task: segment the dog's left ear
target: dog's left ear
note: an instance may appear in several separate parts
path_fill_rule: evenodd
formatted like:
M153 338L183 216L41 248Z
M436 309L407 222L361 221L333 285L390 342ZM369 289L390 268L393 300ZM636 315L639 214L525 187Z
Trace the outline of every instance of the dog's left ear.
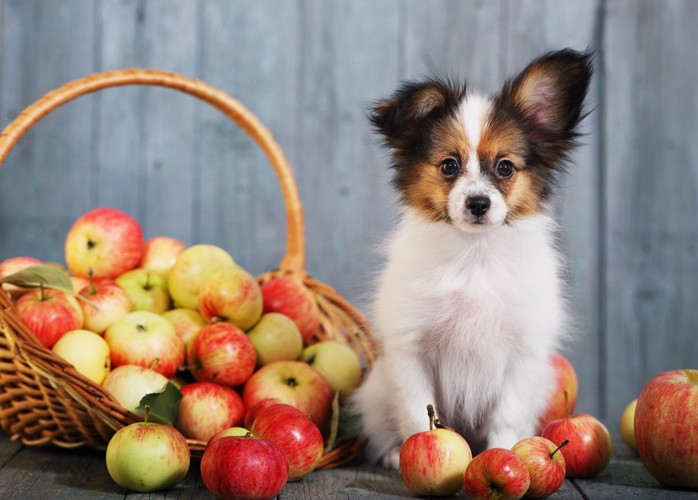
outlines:
M533 61L514 79L506 83L498 97L503 100L523 117L528 129L532 131L535 139L543 141L572 140L576 137L575 129L582 116L582 108L592 75L592 54L579 52L569 49L549 53Z

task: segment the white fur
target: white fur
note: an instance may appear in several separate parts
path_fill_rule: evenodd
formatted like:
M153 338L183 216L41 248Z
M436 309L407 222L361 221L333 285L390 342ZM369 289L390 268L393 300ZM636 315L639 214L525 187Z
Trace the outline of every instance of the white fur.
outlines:
M410 435L428 429L427 404L433 403L442 422L462 433L475 448L485 446L510 448L517 440L534 434L538 415L543 410L554 376L548 358L560 342L566 319L560 279L560 258L554 243L554 222L548 215L538 215L514 221L508 225L488 225L486 231L468 232L446 223L429 221L408 207L387 245L387 263L379 279L375 293L373 320L382 351L365 383L355 394L354 401L362 416L370 457L388 466L397 468L400 446Z

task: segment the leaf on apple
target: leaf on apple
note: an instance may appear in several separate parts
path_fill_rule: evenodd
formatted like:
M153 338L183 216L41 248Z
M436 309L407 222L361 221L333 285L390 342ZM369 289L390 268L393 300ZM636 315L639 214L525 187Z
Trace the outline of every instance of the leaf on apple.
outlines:
M173 426L176 419L182 395L178 388L168 381L160 392L152 393L143 396L137 409L138 410L145 412L145 406L149 404L148 420L155 422Z
M23 288L36 288L41 287L57 289L63 291L73 294L72 285L69 275L65 272L52 266L44 265L31 266L13 274L0 278L0 284L5 283L11 284Z
M332 414L330 424L330 434L327 440L325 452L331 451L342 441L358 437L361 433L362 427L360 414L345 406L339 405L339 392L337 392L332 403Z

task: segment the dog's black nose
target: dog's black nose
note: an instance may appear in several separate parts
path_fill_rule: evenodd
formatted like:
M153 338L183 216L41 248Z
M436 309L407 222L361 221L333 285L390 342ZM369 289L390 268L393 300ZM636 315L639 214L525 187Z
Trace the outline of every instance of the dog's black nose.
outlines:
M488 196L471 196L466 199L466 207L471 213L477 217L484 215L490 207L490 200Z

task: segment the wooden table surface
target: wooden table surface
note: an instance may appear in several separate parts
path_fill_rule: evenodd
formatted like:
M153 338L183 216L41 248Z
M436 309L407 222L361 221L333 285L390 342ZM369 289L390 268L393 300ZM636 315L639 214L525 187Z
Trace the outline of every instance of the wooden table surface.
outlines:
M174 489L150 494L136 494L119 487L110 479L105 464L103 452L87 449L66 450L55 447L28 447L13 441L0 432L0 499L134 499L147 498L208 499L214 497L204 488L198 469L198 462L194 462L185 481ZM578 499L629 498L650 499L698 499L698 492L665 490L646 471L637 457L621 442L616 442L612 461L607 470L595 479L566 481L552 499ZM301 481L288 484L278 499L346 499L399 498L412 496L403 484L398 472L379 469L359 463L339 469L316 471Z

